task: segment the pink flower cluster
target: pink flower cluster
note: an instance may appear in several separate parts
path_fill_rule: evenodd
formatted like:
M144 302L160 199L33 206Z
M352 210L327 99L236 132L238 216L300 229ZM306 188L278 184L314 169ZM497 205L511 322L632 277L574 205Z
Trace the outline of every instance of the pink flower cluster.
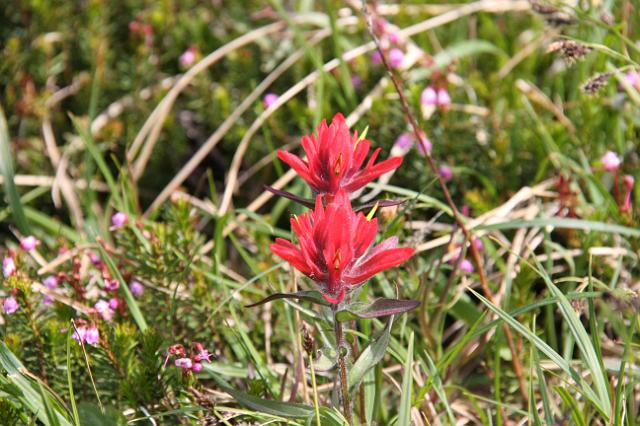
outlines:
M179 344L172 345L168 349L166 358L164 364L166 366L171 358L175 358L174 362L175 366L181 368L184 373L191 371L195 373L201 372L203 368L202 363L205 362L210 362L211 355L200 342L192 342L190 352L188 355L183 345Z
M620 183L619 170L622 164L622 159L614 151L608 151L601 157L602 169L607 172L614 174L614 196L622 213L630 213L632 209L631 201L635 180L633 176L629 174L623 175L622 180L622 184L624 191L623 195L621 196L619 191Z
M99 330L95 324L90 324L83 320L80 319L76 321L76 326L72 338L81 344L85 343L94 346L98 345L100 336L99 335Z

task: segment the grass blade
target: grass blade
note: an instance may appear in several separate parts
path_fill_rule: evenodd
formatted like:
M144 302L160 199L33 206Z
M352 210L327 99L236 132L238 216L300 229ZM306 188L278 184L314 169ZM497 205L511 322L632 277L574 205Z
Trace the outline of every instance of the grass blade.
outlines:
M7 123L5 117L2 107L0 105L0 172L3 177L5 190L14 220L16 225L22 234L27 235L31 233L30 229L14 180L14 173L12 155L10 145L10 140Z
M402 393L400 403L398 422L398 426L409 426L411 423L412 393L413 395L413 377L412 373L413 367L413 357L414 337L414 333L412 332L409 339L409 343L407 351L407 358L404 367L404 371L402 387Z

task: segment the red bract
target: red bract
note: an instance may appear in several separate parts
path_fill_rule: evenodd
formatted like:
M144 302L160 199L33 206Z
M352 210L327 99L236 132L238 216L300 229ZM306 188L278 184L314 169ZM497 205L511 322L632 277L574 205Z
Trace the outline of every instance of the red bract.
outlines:
M364 162L369 152L371 144L369 140L358 138L357 132L352 136L342 114L337 113L328 127L325 119L318 128L318 135L304 136L301 142L308 159L304 159L285 151L278 151L279 158L290 166L309 184L316 194L326 194L335 195L341 188L350 193L356 191L383 174L398 168L402 162L402 157L394 157L374 165L375 161L380 152L380 147L375 150L364 167Z
M362 213L354 213L348 195L343 191L339 191L331 203L324 207L321 194L316 197L315 209L306 214L291 219L291 225L299 240L299 247L287 240L279 238L270 247L272 252L290 263L297 269L312 279L318 284L325 299L332 304L338 304L344 299L345 293L357 287L377 273L396 266L410 258L414 252L414 248L397 248L398 237L392 237L372 247L377 230L377 219L368 220Z

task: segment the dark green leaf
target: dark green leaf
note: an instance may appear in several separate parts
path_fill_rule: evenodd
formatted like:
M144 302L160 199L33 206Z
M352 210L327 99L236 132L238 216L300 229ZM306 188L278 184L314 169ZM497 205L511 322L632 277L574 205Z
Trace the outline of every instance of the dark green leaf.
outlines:
M262 300L256 303L249 305L244 306L248 308L259 306L272 301L282 299L296 299L303 300L322 305L326 306L330 305L328 301L322 296L320 292L311 290L313 291L301 291L294 293L277 293L273 294Z
M342 322L357 319L368 319L400 314L413 310L420 305L420 301L410 300L402 300L381 298L370 304L354 305L348 309L342 310L336 313L336 319Z

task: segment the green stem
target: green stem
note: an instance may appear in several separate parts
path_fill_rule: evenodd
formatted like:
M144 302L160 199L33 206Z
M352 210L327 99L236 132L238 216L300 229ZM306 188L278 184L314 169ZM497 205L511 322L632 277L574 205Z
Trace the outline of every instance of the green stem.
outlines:
M321 426L318 398L317 391L317 387L315 374L313 354L311 350L309 353L309 363L311 375L313 395L317 426Z
M341 395L344 415L349 425L353 424L351 409L350 398L348 388L348 377L346 363L346 355L347 355L343 332L343 327L341 322L337 320L335 315L337 311L337 306L334 306L334 323L338 361L341 390Z

